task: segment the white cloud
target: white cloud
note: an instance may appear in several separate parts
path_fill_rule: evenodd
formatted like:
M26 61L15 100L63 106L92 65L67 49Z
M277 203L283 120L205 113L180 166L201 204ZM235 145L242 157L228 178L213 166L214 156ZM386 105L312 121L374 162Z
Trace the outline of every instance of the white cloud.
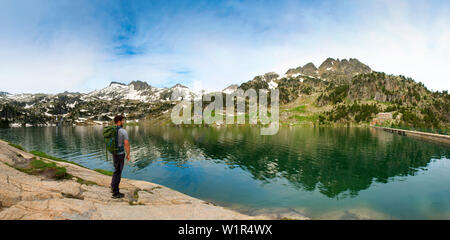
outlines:
M176 15L168 15L153 23L146 18L149 14L136 15L136 32L128 42L141 48L145 54L130 56L118 56L112 50L115 43L110 39L117 26L105 20L81 27L68 21L50 28L50 32L39 23L42 16L55 8L43 8L24 20L13 14L3 15L0 20L15 21L15 24L0 24L4 28L0 34L0 90L15 92L38 92L87 91L103 87L111 81L127 82L138 79L157 86L167 86L180 82L192 87L200 85L210 90L222 89L232 83L241 83L266 72L273 71L284 74L287 69L312 62L318 65L328 57L341 58L355 57L378 71L409 76L435 90L448 90L450 79L449 66L450 48L450 19L449 4L436 2L378 1L351 1L335 8L340 3L322 2L320 8L291 1L268 6L227 1L226 6L233 9L233 14L227 15L217 10L193 8Z
M2 49L2 56L0 59L0 84L0 88L12 92L59 92L67 90L77 89L81 86L93 76L94 70L98 62L103 60L101 54L94 48L83 42L76 39L67 39L63 36L60 38L55 38L49 46L33 45L29 43L20 46L20 48L11 48Z

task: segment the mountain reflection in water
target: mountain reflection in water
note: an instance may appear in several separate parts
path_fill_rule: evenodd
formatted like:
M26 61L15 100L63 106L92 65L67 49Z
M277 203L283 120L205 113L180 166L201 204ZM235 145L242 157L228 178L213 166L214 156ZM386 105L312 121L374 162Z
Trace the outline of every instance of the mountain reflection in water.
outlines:
M450 180L450 150L448 146L397 135L370 128L318 128L282 127L275 136L261 136L258 127L225 127L219 128L197 127L156 127L142 125L127 128L132 146L132 163L125 167L124 177L152 181L218 204L229 206L239 205L239 208L300 208L313 215L320 212L356 207L369 208L393 215L397 218L450 218L450 189L447 184ZM90 168L112 169L111 158L106 159L101 127L49 127L41 128L0 129L0 138L22 145L29 150L37 150L76 162Z
M440 146L407 139L373 129L343 128L289 128L282 129L276 136L261 136L258 129L254 128L243 127L218 129L190 128L144 129L144 134L134 133L135 141L143 142L147 146L152 146L153 151L147 152L143 155L151 156L138 161L135 167L144 168L157 159L162 158L164 163L177 165L181 167L194 158L199 158L226 163L230 168L239 167L251 173L254 179L267 182L275 178L285 178L296 187L309 191L319 188L321 193L331 198L336 197L343 193L348 192L350 196L356 196L360 190L367 189L373 181L387 183L391 177L413 175L420 169L426 167L432 157L449 156L450 150Z

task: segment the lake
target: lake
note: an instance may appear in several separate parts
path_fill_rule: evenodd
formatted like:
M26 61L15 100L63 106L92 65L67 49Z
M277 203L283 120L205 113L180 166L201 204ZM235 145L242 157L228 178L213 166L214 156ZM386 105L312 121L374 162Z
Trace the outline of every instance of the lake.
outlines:
M362 218L385 219L450 219L450 146L397 135L372 128L328 128L282 127L275 136L261 136L258 127L224 127L220 128L196 127L155 127L142 125L127 127L132 145L132 162L125 166L123 177L154 182L195 197L251 215L270 213L299 213L315 219L349 219ZM113 169L111 156L106 158L101 126L74 127L45 127L0 129L0 138L23 146L28 150L37 150L84 165L89 168Z

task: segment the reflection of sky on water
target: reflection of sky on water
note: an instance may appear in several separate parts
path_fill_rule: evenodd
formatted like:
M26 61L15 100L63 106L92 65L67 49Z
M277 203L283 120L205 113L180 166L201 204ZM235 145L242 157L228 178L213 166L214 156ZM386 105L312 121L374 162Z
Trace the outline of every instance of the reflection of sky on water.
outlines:
M246 127L234 128L157 128L141 126L128 128L132 147L132 163L125 167L124 176L158 183L191 195L223 205L255 211L271 208L300 208L317 217L335 212L343 216L354 216L354 211L343 213L342 209L362 208L358 213L376 210L403 218L448 218L449 206L443 199L450 199L450 189L444 183L449 181L450 151L448 147L366 128L281 128L276 136L260 136L259 129ZM91 168L112 169L111 156L106 160L100 127L68 127L64 128L25 128L1 130L0 137L25 146L29 150L40 150L56 156L77 162Z

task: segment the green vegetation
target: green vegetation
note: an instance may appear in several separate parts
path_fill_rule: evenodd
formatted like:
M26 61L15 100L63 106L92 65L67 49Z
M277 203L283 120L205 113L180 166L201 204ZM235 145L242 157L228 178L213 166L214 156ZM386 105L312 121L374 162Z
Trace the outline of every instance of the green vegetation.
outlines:
M94 169L94 171L95 171L108 176L112 176L113 174L113 172L107 170L99 169Z
M37 159L33 160L32 161L30 164L32 167L32 171L36 171L41 172L47 170L54 170L54 178L59 179L68 179L72 177L67 173L67 172L66 168L56 166L56 164L52 162L48 163L45 162L41 160L35 160Z
M306 111L306 107L305 105L302 105L295 107L288 110L290 112L305 113Z
M9 120L5 119L0 119L0 128L9 128L10 123Z
M137 200L139 196L138 191L139 193L140 189L135 189L133 193L133 198Z
M25 150L21 145L15 144L8 142L8 146L9 145L23 151L25 151Z
M36 158L33 158L33 161L30 163L31 169L15 168L21 171L31 174L35 174L44 170L51 170L51 169L55 170L55 179L66 179L72 177L71 175L67 173L66 168L62 167L57 167L55 163L47 163L41 160L37 160ZM72 164L88 169L88 168L74 162L58 158L39 151L30 151L29 153L39 157L48 159L60 162L64 162ZM91 185L97 185L97 183L90 181L88 181L78 177L76 177L78 183L82 184ZM109 171L101 169L95 169L95 171L105 175L112 176L113 173ZM25 151L23 147L19 145L10 143L7 143L12 146L21 150Z
M148 192L149 191L138 189L140 188L136 188L133 192L133 196L132 194L130 201L129 199L129 205L146 205L142 203L138 203L139 194L137 193L140 191L144 191Z
M328 118L327 120L331 122L344 121L350 121L352 120L358 123L363 122L369 122L375 115L381 111L377 104L359 104L355 101L352 105L338 105L332 110L326 113Z
M77 179L77 183L88 185L98 185L96 182L90 181L77 177L74 177Z
M71 179L72 177L69 173L68 175L66 168L62 167L58 167L55 163L51 162L47 162L33 158L33 159L30 163L29 167L25 168L15 168L19 170L28 174L37 175L44 175L50 178L53 178L57 180Z
M70 161L58 158L47 154L43 152L32 150L34 151L30 151L31 154L44 158L50 159L55 161L64 162L76 165L84 168L87 168L77 163Z
M406 128L411 129L429 129L425 132L430 132L445 131L445 126L441 123L446 121L439 116L433 108L428 106L420 109L413 107L407 107L396 105L392 106L389 106L386 111L395 113L393 115L395 119L401 113L401 118L399 122L389 124L389 126L393 126Z
M326 116L325 116L321 114L321 115L318 116L319 124L321 125L325 124L326 120Z
M349 87L348 85L343 85L338 87L337 87L333 90L329 96L329 100L334 104L338 103L343 101L346 96L347 98Z
M14 106L13 104L5 103L6 104L2 104L0 110L0 128L8 128L10 123L12 122L19 117L21 117L23 114L20 107Z
M421 109L421 113L423 116L423 122L426 124L424 125L430 127L435 128L439 128L439 122L438 118L437 118L435 113L433 112L431 108L427 107L423 109Z
M129 205L133 206L138 205L146 205L142 203L136 203L135 201L131 200L129 200Z
M319 102L336 104L339 103L343 102L348 95L349 87L349 85L342 85L340 86L329 88L332 91L328 93L330 94L321 94L321 95L318 100Z
M139 126L139 122L131 121L126 121L123 125L124 127L131 126Z
M49 175L50 177L58 180L76 178L77 183L88 185L99 185L95 182L86 180L79 177L73 176L67 173L67 169L64 167L58 167L55 163L43 161L42 159L37 159L34 156L31 162L30 161L29 167L25 168L20 168L12 166L6 163L5 164L18 170L24 172L28 174L37 175ZM39 157L50 159L55 161L64 162L72 164L85 168L87 168L76 163L62 159L54 157L43 152L35 151L31 151L30 153ZM96 171L106 175L112 176L111 172L105 170L97 169ZM9 145L19 149L25 151L23 147L19 145L8 142ZM18 157L22 157L23 155L17 154ZM65 197L70 197L69 195Z
M319 115L314 115L302 116L298 115L294 115L289 118L295 118L297 121L302 122L317 122L315 121L319 120Z

